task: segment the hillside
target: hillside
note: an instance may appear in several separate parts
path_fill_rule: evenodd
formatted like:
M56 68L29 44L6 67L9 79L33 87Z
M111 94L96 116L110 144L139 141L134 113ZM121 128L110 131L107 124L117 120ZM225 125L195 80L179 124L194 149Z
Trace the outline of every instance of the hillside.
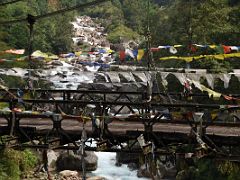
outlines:
M151 42L153 47L157 47L160 45L171 45L180 44L187 47L178 55L189 55L189 45L195 44L219 44L239 46L240 19L240 3L236 0L211 0L207 1L189 0L150 0L150 6L148 10L148 1L144 0L112 0L96 6L70 12L60 15L54 16L37 21L34 26L34 44L33 49L37 49L45 52L60 53L73 51L72 30L72 26L70 22L77 16L82 15L87 15L96 19L97 23L101 24L105 29L108 35L107 38L111 43L120 43L126 40L134 40L140 42L144 48L147 23L147 15L149 12L149 20L151 36ZM84 0L79 1L73 0L50 0L46 1L32 0L25 0L5 6L0 6L0 21L4 21L22 18L26 18L28 13L36 16L84 3L92 1ZM17 23L0 26L0 50L4 50L9 48L24 49L28 49L28 37L29 31L26 23ZM167 54L163 52L161 55L158 54L153 57L157 58Z

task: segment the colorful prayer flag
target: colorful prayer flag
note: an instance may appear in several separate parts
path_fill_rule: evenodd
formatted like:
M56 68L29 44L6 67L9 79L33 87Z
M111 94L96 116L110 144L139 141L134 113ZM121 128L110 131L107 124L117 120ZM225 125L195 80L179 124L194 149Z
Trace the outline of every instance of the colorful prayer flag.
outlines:
M144 55L144 49L139 49L138 52L137 56L137 60L140 61Z

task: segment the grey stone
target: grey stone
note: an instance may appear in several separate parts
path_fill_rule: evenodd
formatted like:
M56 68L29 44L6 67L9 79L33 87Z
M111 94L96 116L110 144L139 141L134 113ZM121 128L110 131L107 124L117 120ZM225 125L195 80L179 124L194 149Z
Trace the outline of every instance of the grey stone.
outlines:
M102 73L96 73L95 76L94 82L98 83L103 82L101 83L108 82L109 82L108 77L107 78L106 74Z
M116 163L123 164L129 164L133 163L135 164L139 164L139 158L140 154L136 153L131 153L117 152L116 155Z
M132 73L135 78L136 81L139 82L147 82L148 80L145 74L146 73L140 72L136 72Z
M61 171L59 174L59 178L60 180L64 180L66 179L69 180L67 179L72 180L74 179L75 180L79 180L83 179L81 178L79 173L77 171L63 170L65 171Z
M56 162L56 167L58 171L66 170L81 171L82 169L82 159L80 155L66 153L62 153L58 158ZM87 171L93 171L97 169L97 161L98 159L94 152L86 152L84 157L85 161L85 166Z
M92 85L94 90L99 90L108 91L112 91L113 89L113 84L109 83L93 83Z
M78 90L92 90L93 88L92 84L90 83L83 83L79 84L79 85L77 89Z
M119 72L119 76L121 83L123 83L136 82L134 76L133 77L132 73L125 72L121 72L120 74Z
M62 62L58 61L54 60L56 61L51 61L51 65L58 66L63 66Z
M48 163L48 167L50 171L55 170L56 166L56 162L59 155L60 154L52 150L48 150L47 153Z
M138 84L134 83L125 83L127 84L123 84L121 88L118 89L119 92L138 92L139 87L140 88Z
M107 74L109 78L112 83L120 83L120 79L118 73L116 72L108 72Z
M128 166L129 169L132 170L137 170L138 168L138 167L137 163L129 163Z

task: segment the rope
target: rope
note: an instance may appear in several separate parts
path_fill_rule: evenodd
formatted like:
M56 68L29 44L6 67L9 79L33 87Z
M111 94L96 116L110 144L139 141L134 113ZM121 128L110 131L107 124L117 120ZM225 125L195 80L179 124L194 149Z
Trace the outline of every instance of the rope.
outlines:
M110 0L96 0L88 3L82 4L81 4L68 8L63 9L49 13L43 15L35 16L34 17L35 20L39 20L45 18L68 12L78 9L83 9L88 7L91 6L97 5L101 3L109 1ZM23 18L25 19L19 19L8 21L4 21L0 22L1 25L9 24L13 24L21 22L27 22L27 18Z

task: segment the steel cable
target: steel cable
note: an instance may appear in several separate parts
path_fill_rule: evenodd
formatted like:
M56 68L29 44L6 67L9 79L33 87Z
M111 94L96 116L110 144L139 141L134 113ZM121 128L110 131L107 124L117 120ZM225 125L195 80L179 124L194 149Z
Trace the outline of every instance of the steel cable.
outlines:
M96 5L100 4L101 3L109 1L110 0L96 0L88 3L82 4L81 4L71 7L63 9L49 13L37 16L33 16L33 17L35 20L39 20L45 18L53 16L60 14L61 14L71 11L78 9L81 9ZM25 19L19 19L7 21L4 21L0 22L1 25L9 24L13 24L21 22L26 22L28 21L27 18L23 18Z

